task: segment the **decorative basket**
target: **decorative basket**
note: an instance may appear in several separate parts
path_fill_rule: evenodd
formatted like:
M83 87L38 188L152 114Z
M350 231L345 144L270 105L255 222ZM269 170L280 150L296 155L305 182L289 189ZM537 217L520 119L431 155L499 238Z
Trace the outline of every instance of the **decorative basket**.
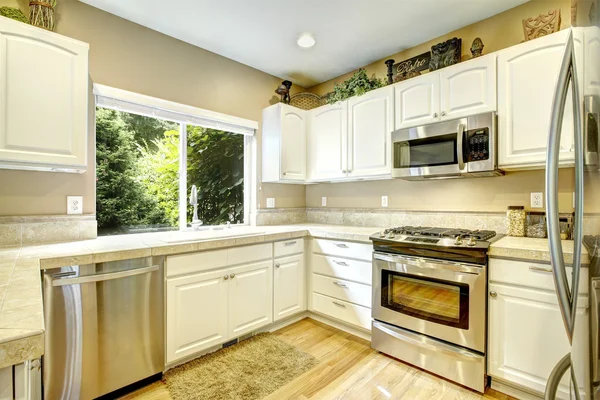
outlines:
M38 27L52 31L54 30L55 26L54 9L58 0L37 0L29 2L30 16L29 20L30 24Z
M321 97L313 93L303 92L304 93L299 93L292 95L290 101L290 105L294 106L298 108L306 110L310 110L318 107L324 104L322 101Z

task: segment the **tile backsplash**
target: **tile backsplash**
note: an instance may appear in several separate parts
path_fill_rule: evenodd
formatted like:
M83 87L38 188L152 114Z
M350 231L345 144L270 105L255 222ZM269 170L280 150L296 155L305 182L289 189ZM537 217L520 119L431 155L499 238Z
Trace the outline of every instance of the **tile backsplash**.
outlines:
M75 216L30 216L8 217L0 217L0 246L4 247L63 242L80 240L93 239L97 237L97 223L94 215L79 215Z

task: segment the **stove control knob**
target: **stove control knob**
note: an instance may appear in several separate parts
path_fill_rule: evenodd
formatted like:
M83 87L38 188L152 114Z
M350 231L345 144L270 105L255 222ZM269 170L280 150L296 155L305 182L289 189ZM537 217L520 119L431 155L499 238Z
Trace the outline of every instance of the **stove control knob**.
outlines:
M476 242L474 238L474 237L471 236L468 241L467 244L467 245L473 247L471 246L476 246Z
M382 238L386 236L386 235L385 231L381 231L379 234L380 237Z
M455 238L454 244L457 245L462 245L463 243L462 239L460 235L457 235Z
M395 237L395 236L394 232L389 232L388 237L390 239L396 238Z

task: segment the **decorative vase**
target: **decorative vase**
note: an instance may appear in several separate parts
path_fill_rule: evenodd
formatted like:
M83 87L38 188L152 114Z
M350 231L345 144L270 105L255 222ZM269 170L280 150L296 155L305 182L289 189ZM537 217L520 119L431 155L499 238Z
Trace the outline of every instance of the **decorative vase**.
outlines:
M35 1L30 1L29 4L30 12L30 16L29 20L30 24L47 30L53 31L55 27L54 11L56 4L56 0L37 0Z

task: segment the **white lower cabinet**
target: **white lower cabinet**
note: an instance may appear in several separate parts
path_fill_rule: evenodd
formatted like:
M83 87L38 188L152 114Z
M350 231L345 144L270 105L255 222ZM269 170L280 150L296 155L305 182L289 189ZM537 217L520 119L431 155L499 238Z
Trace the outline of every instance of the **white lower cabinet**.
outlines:
M272 260L245 265L229 269L229 337L232 338L241 336L272 322L273 318L272 313Z
M274 321L277 321L302 311L306 309L306 301L304 279L305 274L304 259L303 253L291 256L279 258L275 259L275 267L273 271L274 281L273 279L274 294L273 311L274 309L273 317Z
M227 340L228 336L228 270L219 270L179 278L167 279L167 362L171 362L219 344Z
M36 359L12 366L6 367L0 369L0 400L42 400L42 394L41 362L40 359Z

